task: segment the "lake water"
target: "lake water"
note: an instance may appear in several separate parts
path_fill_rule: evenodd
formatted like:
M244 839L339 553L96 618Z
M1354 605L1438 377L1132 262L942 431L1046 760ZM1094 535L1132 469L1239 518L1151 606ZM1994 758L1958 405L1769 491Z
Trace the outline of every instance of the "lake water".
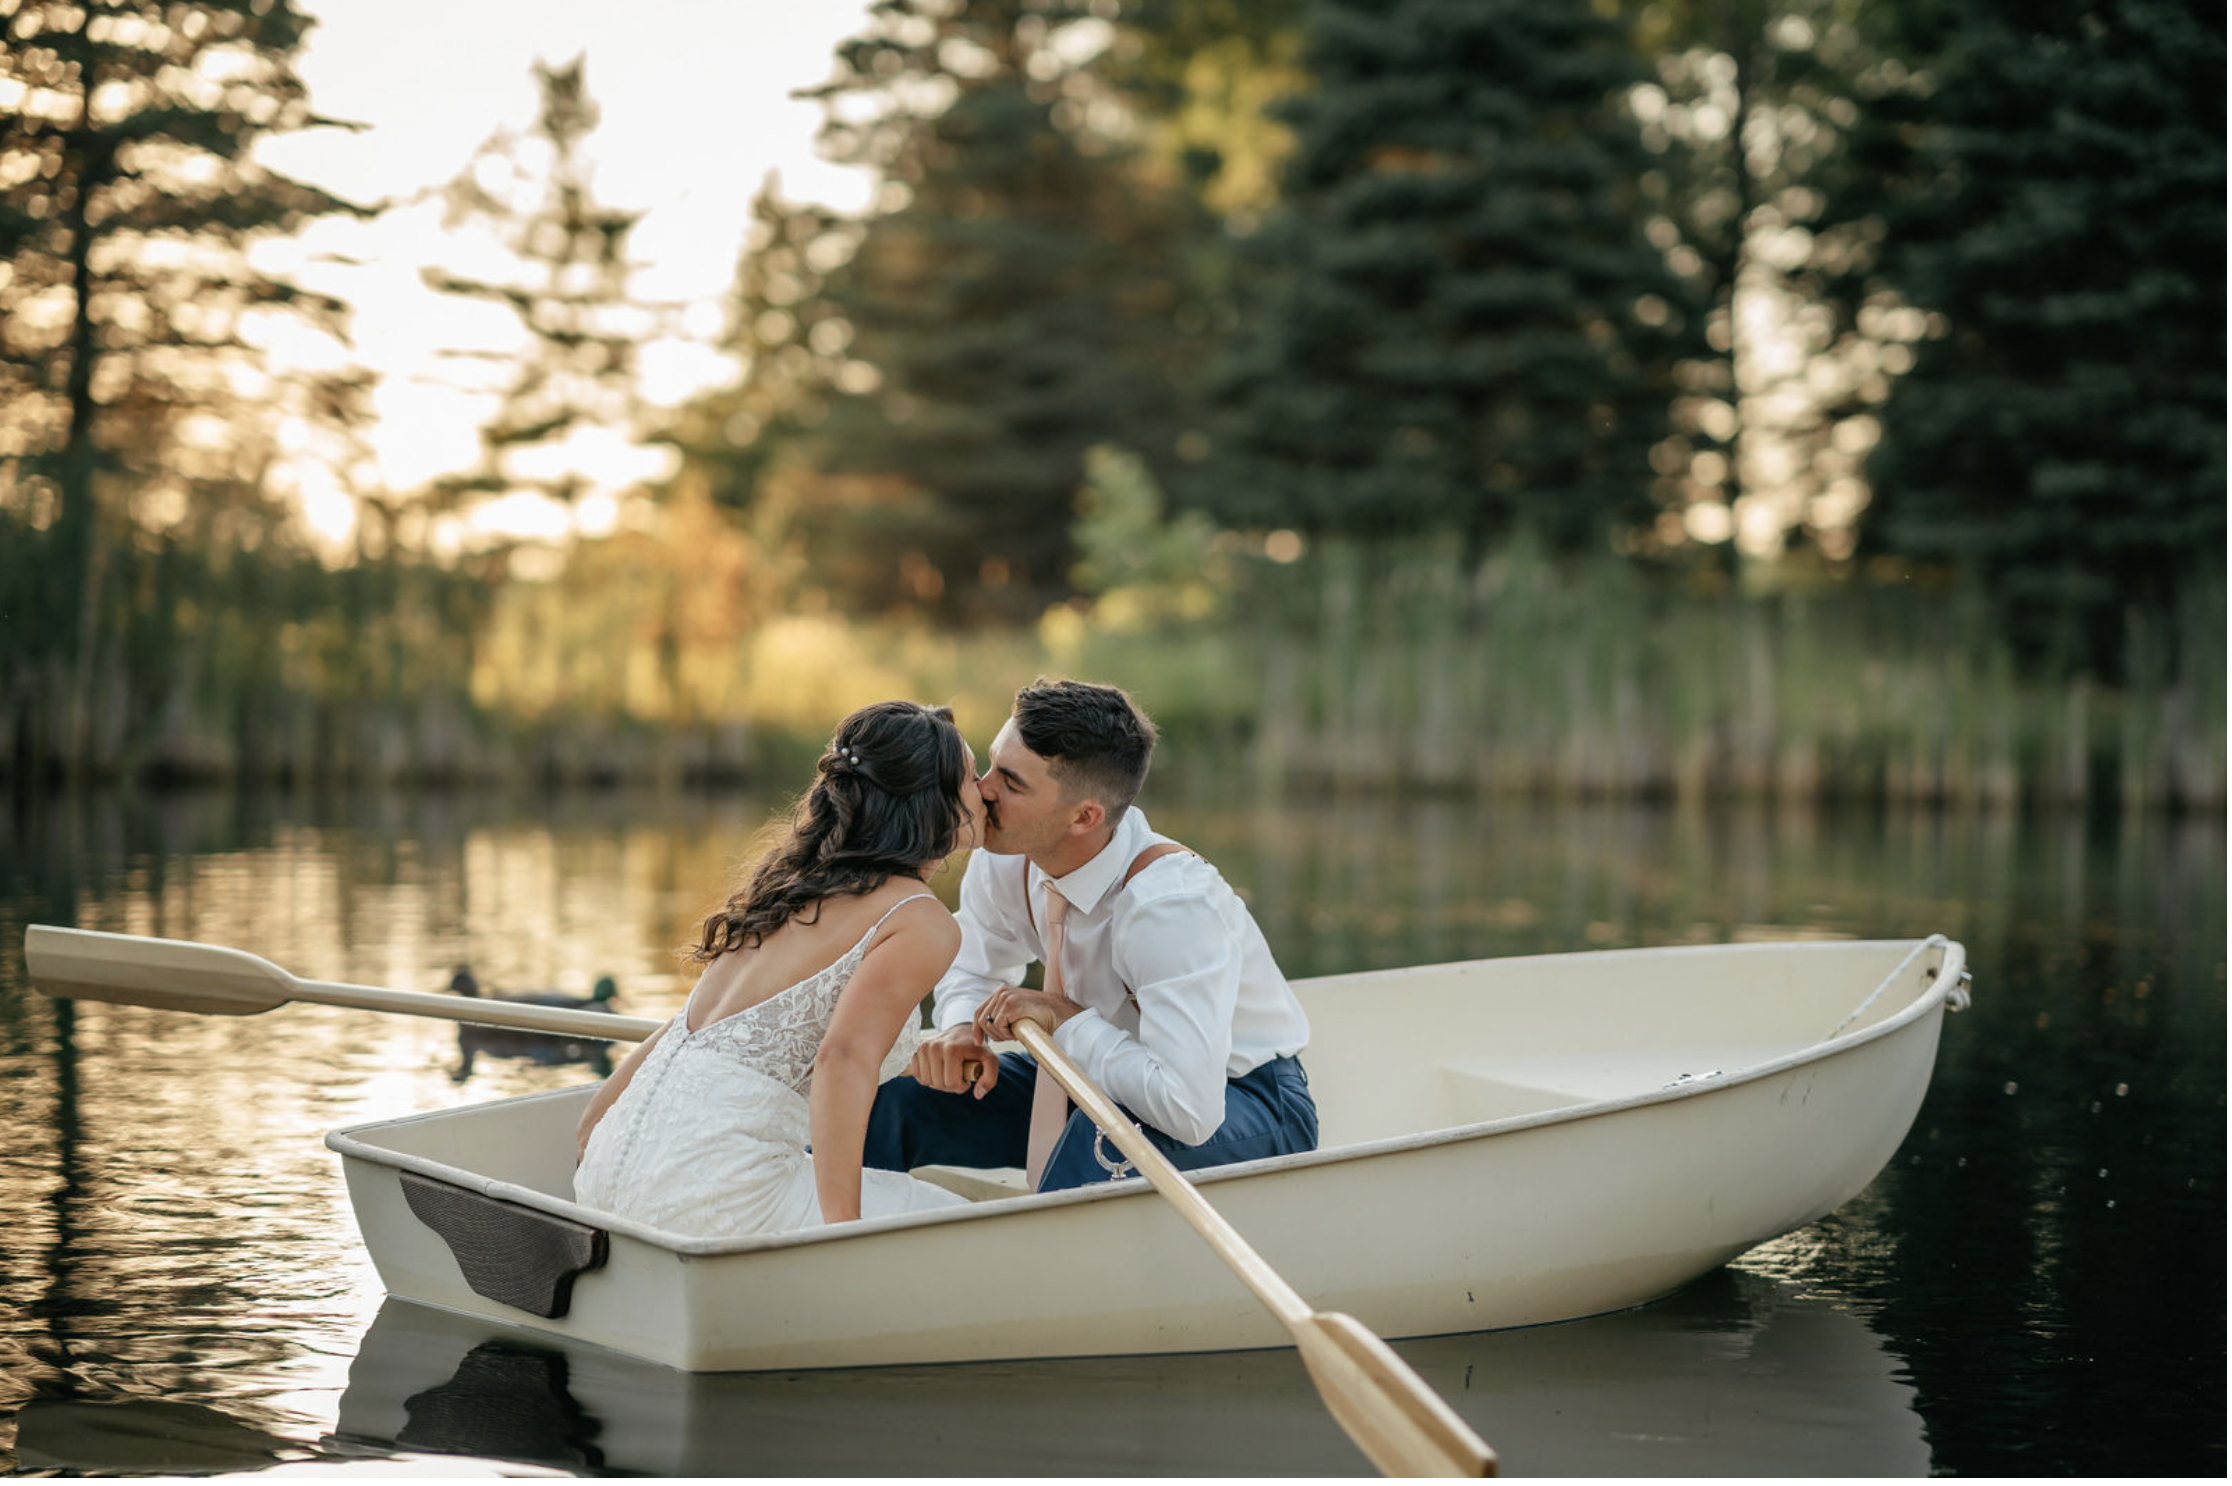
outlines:
M690 1378L586 1349L563 1351L382 1297L322 1134L339 1125L584 1081L587 1070L484 1057L460 1083L456 1031L444 1024L310 1007L226 1020L48 1000L24 984L22 927L48 922L241 946L311 977L438 991L459 962L496 988L584 990L610 972L632 1014L666 1015L683 992L670 952L722 891L769 812L759 798L377 796L329 801L205 794L0 803L0 1467L21 1473L227 1470L418 1450L532 1462L583 1474L1349 1474L1364 1470L1288 1352ZM1860 1199L1655 1306L1561 1326L1404 1342L1396 1348L1492 1442L1510 1475L2222 1475L2225 1470L2226 843L2221 821L1569 808L1411 799L1269 801L1158 784L1154 823L1212 857L1245 892L1290 975L1531 952L1828 934L1961 939L1975 974L1973 1010L1948 1018L1933 1089L1891 1166Z

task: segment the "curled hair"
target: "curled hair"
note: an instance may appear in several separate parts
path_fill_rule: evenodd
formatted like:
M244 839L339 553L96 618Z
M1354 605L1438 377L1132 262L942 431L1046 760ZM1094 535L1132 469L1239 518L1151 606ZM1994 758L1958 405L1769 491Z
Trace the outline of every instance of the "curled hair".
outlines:
M756 866L745 886L705 920L699 944L685 953L703 963L731 950L756 946L770 933L789 921L816 922L824 899L869 893L895 875L910 874L955 850L965 813L959 794L968 781L967 750L949 709L893 700L863 708L846 718L818 762L815 780L797 804L785 838Z
M1043 676L1017 692L1012 713L1018 735L1027 749L1051 761L1051 773L1067 798L1092 798L1101 802L1111 818L1123 816L1145 781L1157 735L1155 726L1125 692L1114 687L1071 680L1048 681Z

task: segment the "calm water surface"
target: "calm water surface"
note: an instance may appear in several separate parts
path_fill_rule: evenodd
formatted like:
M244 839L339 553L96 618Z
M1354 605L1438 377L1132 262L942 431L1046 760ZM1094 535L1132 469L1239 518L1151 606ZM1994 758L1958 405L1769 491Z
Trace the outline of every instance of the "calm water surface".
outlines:
M684 992L670 954L743 859L768 810L760 799L394 797L320 800L202 796L11 801L0 856L0 1467L18 1473L242 1470L334 1456L426 1451L536 1462L586 1474L1353 1474L1364 1469L1286 1352L691 1378L588 1350L561 1350L385 1298L358 1241L326 1131L339 1125L581 1082L588 1070L485 1057L459 1082L457 1034L444 1024L310 1007L230 1020L50 1001L24 985L22 926L41 921L242 946L307 976L435 990L464 962L495 988L581 991L610 972L632 1014L666 1015ZM1561 1326L1399 1343L1398 1350L1493 1443L1508 1474L2219 1475L2225 1473L2225 841L2221 822L1537 807L1406 800L1233 803L1204 788L1148 801L1158 826L1210 855L1248 896L1293 975L1492 955L1823 934L1960 938L1976 975L1974 1009L1948 1020L1933 1090L1892 1166L1855 1203L1653 1307Z

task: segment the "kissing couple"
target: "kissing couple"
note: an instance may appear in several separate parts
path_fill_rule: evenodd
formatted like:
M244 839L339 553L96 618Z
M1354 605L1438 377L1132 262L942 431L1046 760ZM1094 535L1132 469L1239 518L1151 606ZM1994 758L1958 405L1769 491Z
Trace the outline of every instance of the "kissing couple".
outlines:
M705 925L688 957L703 968L681 1011L629 1055L595 1094L579 1126L578 1202L679 1235L733 1238L956 1205L967 1199L908 1172L928 1165L1023 1169L1034 1191L1069 1189L1131 1173L1026 1052L993 1052L1019 1019L1032 1018L1177 1168L1190 1169L1315 1149L1318 1118L1299 1059L1309 1024L1248 909L1209 861L1153 831L1136 804L1156 742L1155 726L1120 688L1044 677L1019 691L982 767L947 709L898 700L864 707L840 723L781 841ZM926 888L927 880L958 850L972 850L953 914ZM1043 988L1022 988L1030 965L1043 966ZM919 1028L924 998L932 998L933 1031Z

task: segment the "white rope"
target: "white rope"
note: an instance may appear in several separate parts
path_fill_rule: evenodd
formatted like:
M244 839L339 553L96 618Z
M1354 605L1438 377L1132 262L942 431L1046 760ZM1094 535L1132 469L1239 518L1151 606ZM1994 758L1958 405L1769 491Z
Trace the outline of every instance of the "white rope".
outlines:
M1943 934L1934 934L1920 941L1894 969L1824 1040L1831 1040L1840 1035L1871 1007L1892 984L1899 980L1916 958L1932 947L1944 948L1949 942Z

